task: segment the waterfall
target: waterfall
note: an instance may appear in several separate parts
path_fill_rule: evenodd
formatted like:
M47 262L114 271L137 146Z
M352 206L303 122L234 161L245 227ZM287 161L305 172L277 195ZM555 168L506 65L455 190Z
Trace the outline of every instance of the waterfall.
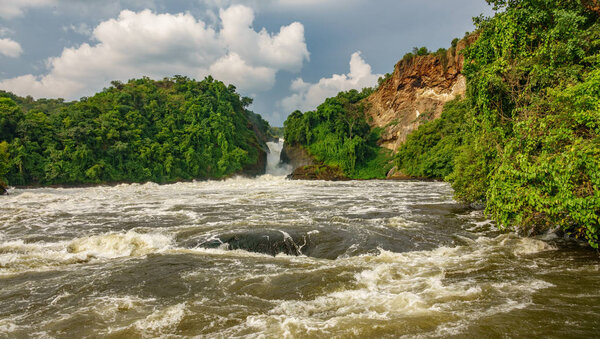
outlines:
M284 176L289 174L293 171L289 164L284 164L280 163L280 156L283 146L284 140L279 138L277 142L267 142L267 144L269 151L267 158L266 174L277 176Z

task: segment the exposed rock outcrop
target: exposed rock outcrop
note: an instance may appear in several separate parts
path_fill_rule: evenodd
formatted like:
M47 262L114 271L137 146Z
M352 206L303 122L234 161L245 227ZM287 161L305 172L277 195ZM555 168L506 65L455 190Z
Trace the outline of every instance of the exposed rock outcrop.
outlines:
M290 231L290 233L274 230L251 230L234 233L221 235L217 239L197 244L191 243L186 245L189 247L218 248L226 244L229 250L243 250L251 252L266 254L274 256L281 253L296 256L306 254L304 253L309 248L310 236L304 234L300 234Z
M312 165L316 163L312 156L308 153L306 149L300 145L290 145L286 142L283 147L280 157L281 162L286 163L291 165L294 170L300 167Z
M380 145L394 151L406 140L407 135L418 127L421 123L441 117L444 104L466 93L466 79L461 73L463 68L464 58L460 52L477 39L475 34L457 42L456 47L448 50L445 56L436 54L415 57L400 61L396 65L393 73L367 100L367 118L372 127L379 127L383 129Z
M293 173L288 176L289 179L296 180L315 180L338 181L343 181L350 180L339 167L335 167L324 165L311 165L307 166L303 166L295 169Z

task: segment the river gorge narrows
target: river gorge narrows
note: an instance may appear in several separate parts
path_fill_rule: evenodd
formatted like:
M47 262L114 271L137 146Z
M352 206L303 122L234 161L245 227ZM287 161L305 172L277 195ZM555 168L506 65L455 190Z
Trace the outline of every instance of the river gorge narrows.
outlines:
M115 187L14 189L0 201L0 337L203 337L417 337L471 336L476 337L596 337L600 331L600 264L594 252L557 238L521 238L511 234L502 234L478 211L469 210L453 201L451 188L446 183L377 181L324 182L293 181L270 175L254 179L236 178L224 181L181 183L169 185L144 184L120 185Z

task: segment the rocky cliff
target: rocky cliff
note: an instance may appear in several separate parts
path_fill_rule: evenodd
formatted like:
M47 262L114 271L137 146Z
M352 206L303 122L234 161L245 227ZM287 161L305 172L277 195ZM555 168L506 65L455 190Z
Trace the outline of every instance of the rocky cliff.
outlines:
M293 169L305 166L314 165L316 162L312 156L307 152L305 148L300 145L290 145L286 142L283 146L282 153L281 151L280 159L283 163L290 164Z
M403 59L396 64L393 74L367 99L367 118L372 127L381 127L383 131L380 142L381 146L395 151L406 139L407 135L422 123L440 117L445 103L465 94L466 90L466 81L462 73L464 58L460 52L475 40L476 36L472 35L462 40L444 54L432 54Z

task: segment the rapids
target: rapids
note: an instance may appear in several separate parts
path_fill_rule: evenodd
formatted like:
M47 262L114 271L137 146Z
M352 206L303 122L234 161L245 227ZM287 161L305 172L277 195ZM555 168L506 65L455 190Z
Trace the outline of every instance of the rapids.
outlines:
M235 178L224 181L181 183L169 185L139 184L86 188L10 189L10 196L0 197L0 337L107 337L120 338L143 337L325 337L596 337L600 331L600 263L594 252L550 235L540 238L521 238L513 234L502 234L478 211L473 211L452 201L452 190L446 183L375 181L331 182L290 181L278 176L267 175L255 179Z

